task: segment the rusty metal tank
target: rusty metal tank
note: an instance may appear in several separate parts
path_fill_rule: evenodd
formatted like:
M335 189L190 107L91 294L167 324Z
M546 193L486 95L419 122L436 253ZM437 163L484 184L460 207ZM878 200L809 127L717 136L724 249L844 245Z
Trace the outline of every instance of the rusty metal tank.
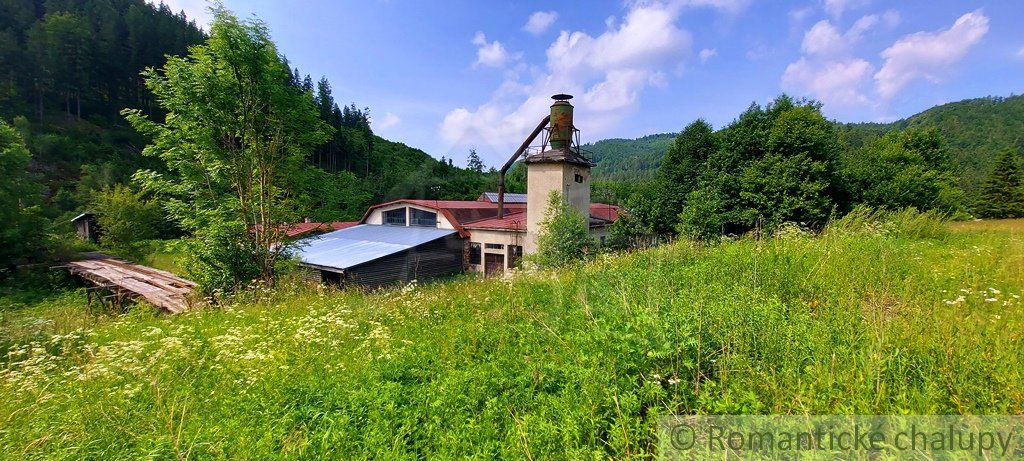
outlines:
M560 150L569 148L571 143L571 139L573 132L573 107L568 101L573 96L564 94L558 94L551 97L556 100L550 107L550 119L549 142L551 150Z

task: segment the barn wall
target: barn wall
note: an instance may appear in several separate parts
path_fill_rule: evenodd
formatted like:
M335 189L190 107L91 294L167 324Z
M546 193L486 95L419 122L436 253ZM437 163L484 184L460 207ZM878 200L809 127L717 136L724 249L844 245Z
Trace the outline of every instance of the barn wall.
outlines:
M406 283L416 280L421 282L462 271L463 263L464 239L454 235L435 240L413 248L350 268L346 272L346 282L371 287L400 283Z

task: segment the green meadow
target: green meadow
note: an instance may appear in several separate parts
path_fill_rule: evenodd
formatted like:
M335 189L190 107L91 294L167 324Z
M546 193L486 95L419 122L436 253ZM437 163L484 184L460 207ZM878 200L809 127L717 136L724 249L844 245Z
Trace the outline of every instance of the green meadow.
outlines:
M629 254L601 256L589 263L555 272L523 271L505 279L462 278L441 283L374 292L311 287L294 282L246 291L222 305L177 316L157 315L141 304L122 316L86 309L84 290L71 286L35 296L7 291L0 300L0 454L8 459L266 459L283 458L428 459L466 457L481 459L645 459L655 457L658 416L673 413L736 414L1024 414L1024 221L986 221L946 224L926 214L854 212L815 236L793 227L767 239L740 238L703 245L684 241Z

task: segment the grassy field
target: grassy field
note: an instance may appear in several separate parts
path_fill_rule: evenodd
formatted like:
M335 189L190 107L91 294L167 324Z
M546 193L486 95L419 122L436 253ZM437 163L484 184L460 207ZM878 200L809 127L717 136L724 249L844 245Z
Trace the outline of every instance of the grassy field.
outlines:
M739 240L704 247L684 242L622 256L607 256L585 266L559 272L522 273L510 279L471 280L371 294L295 286L251 291L221 309L160 317L141 307L124 316L87 314L82 292L63 288L47 296L3 296L0 316L0 455L11 459L266 458L428 458L475 457L480 459L651 458L660 413L905 414L1024 414L1024 221L943 224L907 213L884 219L855 214L814 237L795 230L765 241Z

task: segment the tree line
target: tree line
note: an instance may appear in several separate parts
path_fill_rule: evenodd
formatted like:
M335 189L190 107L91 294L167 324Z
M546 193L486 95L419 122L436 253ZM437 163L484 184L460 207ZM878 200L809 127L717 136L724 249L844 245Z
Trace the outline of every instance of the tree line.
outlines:
M893 129L851 150L841 137L842 129L822 116L820 103L782 95L764 107L753 104L729 125L717 131L701 119L689 124L672 142L661 161L656 179L629 192L623 202L631 213L614 227L619 245L676 236L707 239L750 232L771 232L787 222L818 230L831 219L842 215L860 205L874 208L934 210L956 217L967 217L972 209L982 218L1024 217L1018 208L1023 193L1017 150L1007 149L995 165L980 194L973 198L964 193L947 143L937 128L916 126Z

